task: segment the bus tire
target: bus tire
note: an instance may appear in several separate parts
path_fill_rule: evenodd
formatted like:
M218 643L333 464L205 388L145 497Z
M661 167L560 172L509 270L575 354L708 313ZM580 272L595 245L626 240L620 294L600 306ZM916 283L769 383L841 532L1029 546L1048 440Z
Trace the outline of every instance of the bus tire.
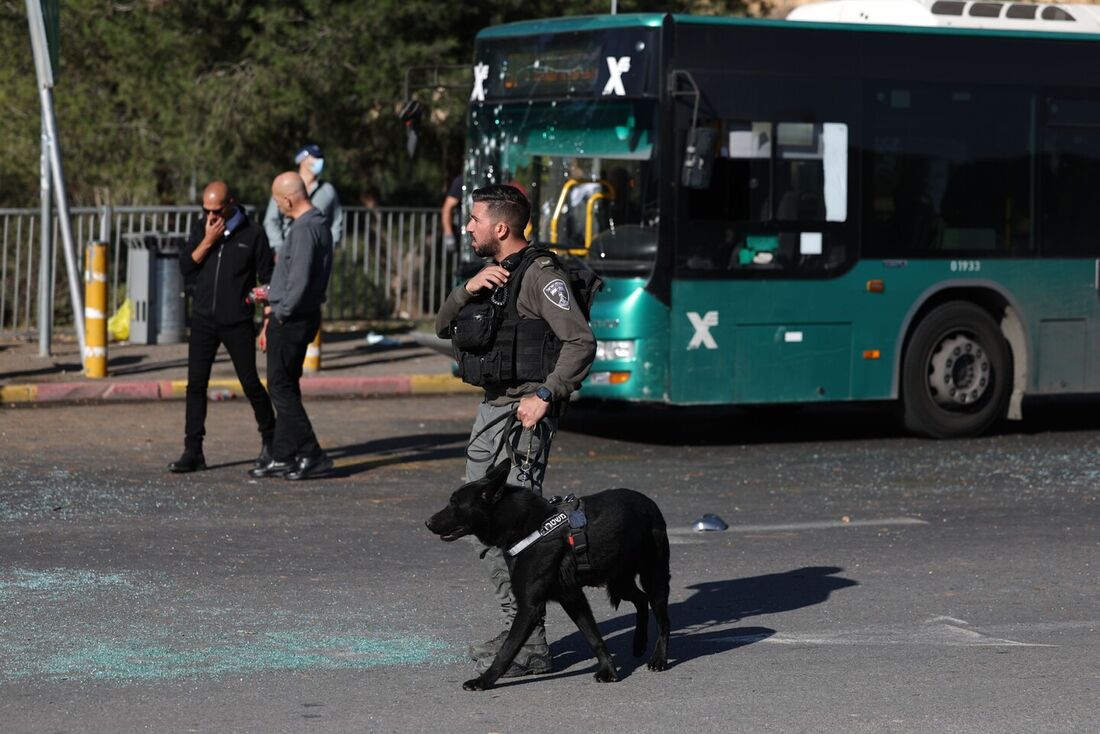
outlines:
M926 315L914 330L904 357L901 383L905 426L910 432L937 439L976 436L985 432L1005 413L1011 392L1013 370L1010 349L997 324L987 311L971 303L956 301L938 306Z

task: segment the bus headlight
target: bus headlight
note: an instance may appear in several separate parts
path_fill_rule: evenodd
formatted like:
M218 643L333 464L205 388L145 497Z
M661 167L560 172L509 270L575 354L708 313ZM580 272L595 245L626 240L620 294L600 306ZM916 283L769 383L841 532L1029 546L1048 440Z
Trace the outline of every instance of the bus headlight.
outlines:
M635 340L598 340L597 343L595 361L617 360L631 360L635 358Z

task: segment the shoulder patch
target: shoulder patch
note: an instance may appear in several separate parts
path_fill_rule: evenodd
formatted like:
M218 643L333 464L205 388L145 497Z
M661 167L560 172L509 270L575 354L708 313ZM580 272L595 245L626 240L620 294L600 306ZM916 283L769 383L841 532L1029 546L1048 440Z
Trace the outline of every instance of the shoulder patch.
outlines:
M534 262L542 268L546 268L553 265L553 260L549 257L539 257Z
M555 279L544 285L543 292L547 299L554 305L564 310L570 310L570 291L568 286L563 279Z

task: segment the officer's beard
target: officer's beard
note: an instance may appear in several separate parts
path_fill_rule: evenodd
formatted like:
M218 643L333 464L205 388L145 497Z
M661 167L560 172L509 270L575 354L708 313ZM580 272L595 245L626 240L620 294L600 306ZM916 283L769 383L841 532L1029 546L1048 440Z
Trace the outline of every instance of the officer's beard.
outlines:
M489 240L491 241L480 243L474 242L473 247L474 253L479 257L492 259L497 262L500 251L500 243L496 240Z

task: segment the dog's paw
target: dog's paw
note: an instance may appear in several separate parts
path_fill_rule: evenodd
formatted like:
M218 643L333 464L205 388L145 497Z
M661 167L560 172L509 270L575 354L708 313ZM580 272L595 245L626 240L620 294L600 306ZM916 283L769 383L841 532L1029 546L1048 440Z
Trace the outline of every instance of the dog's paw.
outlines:
M491 686L481 676L467 681L463 683L463 689L469 691L481 691L488 690Z
M652 671L662 671L667 670L668 666L667 659L663 658L654 658L647 664L647 668Z
M617 682L619 679L613 667L608 669L601 669L597 671L594 677L597 682Z

